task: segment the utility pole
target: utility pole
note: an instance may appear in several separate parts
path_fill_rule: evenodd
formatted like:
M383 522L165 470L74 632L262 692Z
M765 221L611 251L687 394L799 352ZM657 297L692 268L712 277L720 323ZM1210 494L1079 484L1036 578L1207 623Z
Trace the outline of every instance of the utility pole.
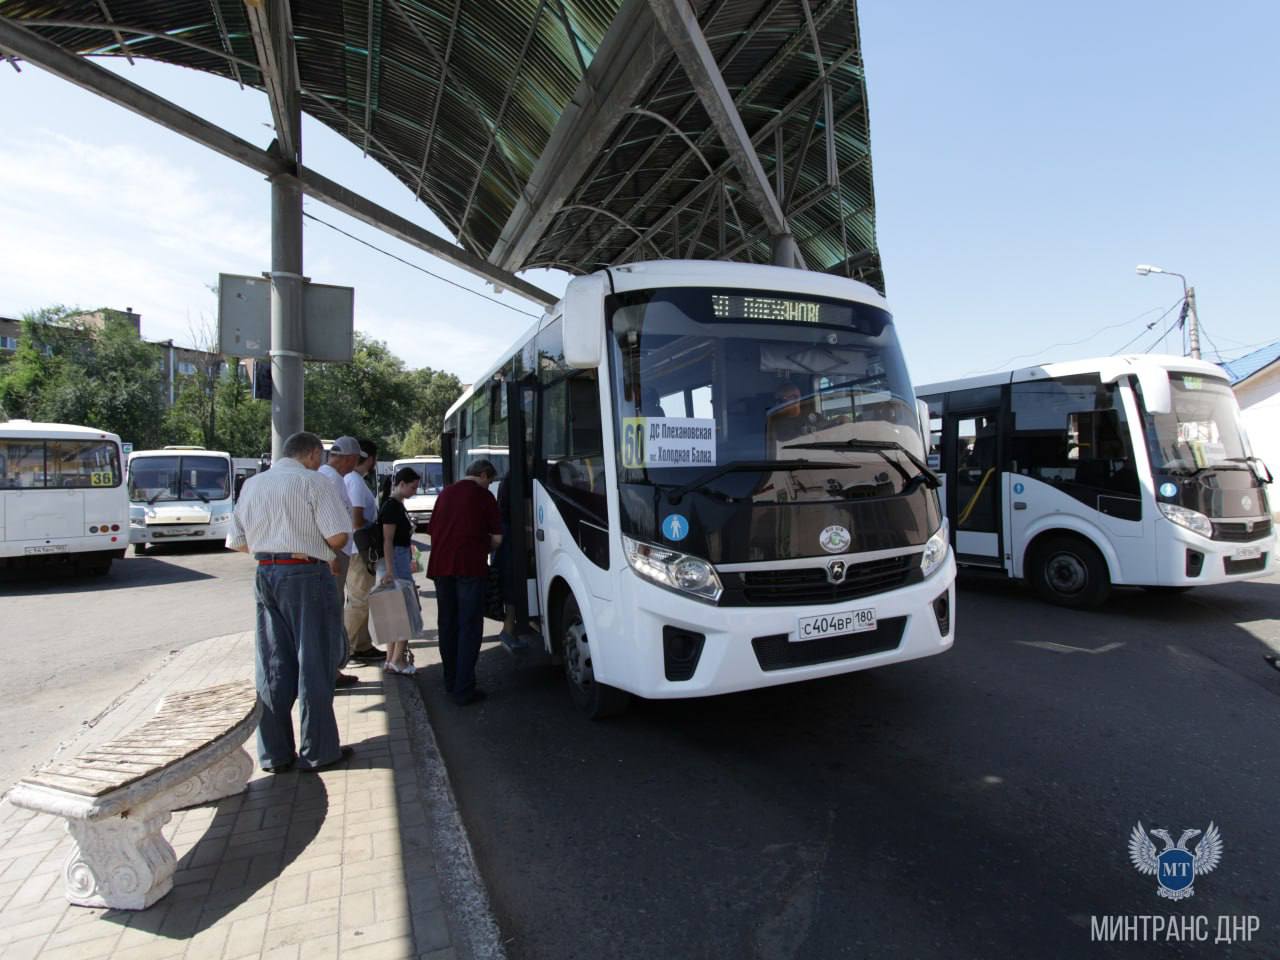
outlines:
M1197 359L1201 358L1198 317L1197 312L1194 286L1188 286L1184 293L1188 310L1188 323L1189 353L1192 358Z

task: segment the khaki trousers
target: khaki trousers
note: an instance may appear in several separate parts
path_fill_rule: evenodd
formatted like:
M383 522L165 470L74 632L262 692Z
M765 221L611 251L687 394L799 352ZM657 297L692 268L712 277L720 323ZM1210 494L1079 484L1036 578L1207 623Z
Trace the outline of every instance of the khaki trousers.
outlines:
M362 558L358 555L351 561L346 580L346 596L344 612L344 623L351 654L375 649L368 627L368 597L375 583L375 575L369 572Z

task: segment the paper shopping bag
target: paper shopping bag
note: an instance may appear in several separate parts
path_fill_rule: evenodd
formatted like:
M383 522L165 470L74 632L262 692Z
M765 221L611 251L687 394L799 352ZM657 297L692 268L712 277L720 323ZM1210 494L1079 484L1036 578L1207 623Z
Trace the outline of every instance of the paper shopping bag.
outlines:
M398 584L384 586L380 585L369 593L369 627L374 643L385 648L388 644L398 641L411 639L414 633L404 595Z

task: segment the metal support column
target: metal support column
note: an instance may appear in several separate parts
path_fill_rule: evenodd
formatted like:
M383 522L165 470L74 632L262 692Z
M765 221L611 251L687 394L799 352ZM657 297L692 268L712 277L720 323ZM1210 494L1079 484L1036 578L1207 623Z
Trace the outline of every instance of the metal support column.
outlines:
M289 436L303 429L304 418L303 399L304 372L303 265L303 235L302 192L296 179L290 176L278 176L271 179L272 225L271 315L272 427L272 459L276 460L283 456L284 443Z

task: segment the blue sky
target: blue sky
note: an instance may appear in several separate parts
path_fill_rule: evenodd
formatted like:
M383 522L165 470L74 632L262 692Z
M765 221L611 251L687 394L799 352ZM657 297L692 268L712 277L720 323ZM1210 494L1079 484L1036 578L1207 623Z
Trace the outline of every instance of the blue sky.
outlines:
M1150 0L1050 4L990 0L976 4L862 0L860 14L870 102L878 229L890 300L917 384L1044 360L1112 353L1181 297L1176 278L1136 276L1133 266L1144 261L1184 273L1194 285L1207 335L1228 358L1280 336L1279 250L1280 82L1274 68L1274 37L1280 33L1280 4L1241 0L1212 5ZM144 337L191 342L216 314L210 286L219 272L255 274L269 267L269 188L259 175L26 64L20 73L0 68L0 314L11 316L55 301L84 306L131 306L142 314ZM471 296L307 221L305 270L314 280L356 287L356 327L386 342L411 365L448 369L469 381L530 324L537 307L507 293L503 307ZM263 147L272 139L264 96L215 78L155 64L106 64ZM303 138L308 165L444 236L444 228L395 179L318 123L308 121ZM484 283L310 200L307 211L475 291ZM564 275L533 271L526 278L557 293ZM1133 346L1147 349L1168 319Z

